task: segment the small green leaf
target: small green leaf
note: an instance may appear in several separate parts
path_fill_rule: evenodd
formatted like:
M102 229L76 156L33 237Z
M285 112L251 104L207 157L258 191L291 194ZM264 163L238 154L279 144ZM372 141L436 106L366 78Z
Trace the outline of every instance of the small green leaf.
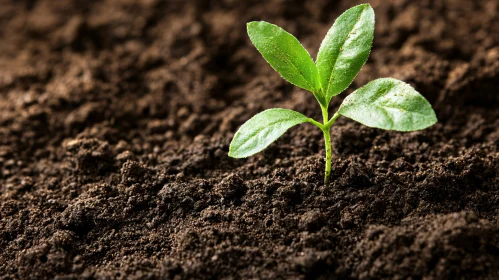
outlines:
M309 121L309 119L300 113L287 109L276 108L266 110L256 115L241 126L234 136L229 149L229 156L235 158L244 158L260 152L276 140L290 128L298 124Z
M371 49L374 33L375 18L373 10L369 4L363 4L354 7L346 11L339 17L336 20L321 44L316 62L324 92L325 98L328 105L332 97L344 91L351 83L367 60Z
M367 126L389 130L406 131L412 131L426 128L436 123L437 119L435 114L429 102L411 86L401 81L391 78L381 78L373 81L349 95L343 102L338 112L342 115L350 118Z
M263 21L251 22L247 24L247 32L252 42L269 64L284 78L293 84L304 89L311 91L314 95L319 93L321 87L319 79L318 71L312 59L307 51L294 36L277 26ZM324 99L321 95L315 95L319 102L323 103Z

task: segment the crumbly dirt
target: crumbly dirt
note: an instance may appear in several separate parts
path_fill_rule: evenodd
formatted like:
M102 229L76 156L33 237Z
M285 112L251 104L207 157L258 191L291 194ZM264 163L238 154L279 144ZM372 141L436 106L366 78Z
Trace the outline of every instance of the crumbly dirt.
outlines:
M332 129L334 159L330 186L322 186L324 148L320 131L308 124L294 128L264 152L242 161L227 157L229 141L239 126L257 112L272 107L295 109L319 120L321 112L312 95L287 83L267 65L246 37L245 23L254 19L274 22L296 35L315 57L322 39L336 17L358 1L236 1L112 0L22 1L0 0L0 279L454 279L499 279L499 1L421 0L370 1L376 12L376 35L370 59L350 88L356 88L375 78L391 76L409 82L433 104L440 122L428 129L409 133L389 132L366 127L342 117ZM347 93L332 101L332 111Z

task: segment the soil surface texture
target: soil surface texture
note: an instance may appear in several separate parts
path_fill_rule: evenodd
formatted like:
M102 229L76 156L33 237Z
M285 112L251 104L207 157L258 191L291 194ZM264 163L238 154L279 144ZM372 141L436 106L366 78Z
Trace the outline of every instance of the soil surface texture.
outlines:
M39 0L0 0L0 279L499 279L499 0L420 0L370 1L376 13L375 41L369 60L348 91L332 100L331 114L349 92L379 77L394 77L410 83L433 104L440 122L426 130L408 133L391 132L370 128L341 117L332 128L333 162L330 186L323 186L324 146L321 131L309 124L293 128L263 152L247 159L232 159L227 156L230 141L236 129L257 112L274 107L293 109L320 120L320 108L312 94L288 84L267 64L247 38L245 24L251 20L265 20L279 25L297 36L314 58L321 42L335 18L358 1L123 0Z

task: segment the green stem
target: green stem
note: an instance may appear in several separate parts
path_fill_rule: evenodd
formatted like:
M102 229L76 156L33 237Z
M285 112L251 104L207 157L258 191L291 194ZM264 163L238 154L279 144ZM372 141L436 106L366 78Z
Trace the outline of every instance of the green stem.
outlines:
M323 124L319 122L314 120L315 119L309 118L308 121L309 122L315 125L321 129L322 130L324 129L324 125Z
M323 121L324 125L322 129L324 136L326 154L325 163L325 167L324 184L327 185L328 183L329 178L331 170L331 165L332 155L331 146L330 131L330 127L327 127L328 121L328 109L325 107L321 106L323 118Z
M322 130L324 135L325 147L326 152L325 165L325 169L324 184L327 186L329 179L331 171L332 159L332 149L331 144L330 129L332 125L340 115L337 113L334 114L332 118L328 122L328 113L327 108L322 108L324 123Z
M323 124L311 118L307 121L315 125L321 129L323 133L324 137L326 154L325 161L325 167L324 184L327 185L330 177L332 161L332 149L331 144L330 129L332 125L340 115L336 112L330 120L328 120L328 110L325 106L321 106L323 118Z
M336 119L340 117L340 114L336 112L330 120L326 123L325 123L324 127L329 130L332 125L336 120Z
M331 174L332 155L331 144L330 133L329 129L324 129L323 131L324 135L325 147L326 152L325 165L325 169L324 184L327 185L329 180L330 172Z

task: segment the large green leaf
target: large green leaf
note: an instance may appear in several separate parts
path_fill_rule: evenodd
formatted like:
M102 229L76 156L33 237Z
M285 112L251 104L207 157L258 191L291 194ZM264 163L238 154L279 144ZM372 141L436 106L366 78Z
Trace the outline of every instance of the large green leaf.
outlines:
M426 128L436 123L437 119L435 114L429 102L413 88L409 85L401 81L391 78L381 78L373 81L349 95L343 102L338 112L343 115L368 126L390 130L405 131L412 131Z
M294 36L277 26L263 21L251 22L247 24L247 28L248 34L252 42L269 64L284 78L293 84L297 86L310 91L315 94L319 92L321 88L318 71L312 59L307 51ZM323 103L324 99L321 95L315 95L319 102Z
M332 97L344 91L351 83L367 60L371 49L374 33L374 12L369 4L363 4L354 7L346 11L339 17L336 20L321 44L316 62L325 96L328 105Z
M256 115L241 126L234 136L229 149L229 156L235 158L244 158L260 152L276 140L290 128L298 124L309 121L309 119L300 113L287 109L276 108L266 110Z

